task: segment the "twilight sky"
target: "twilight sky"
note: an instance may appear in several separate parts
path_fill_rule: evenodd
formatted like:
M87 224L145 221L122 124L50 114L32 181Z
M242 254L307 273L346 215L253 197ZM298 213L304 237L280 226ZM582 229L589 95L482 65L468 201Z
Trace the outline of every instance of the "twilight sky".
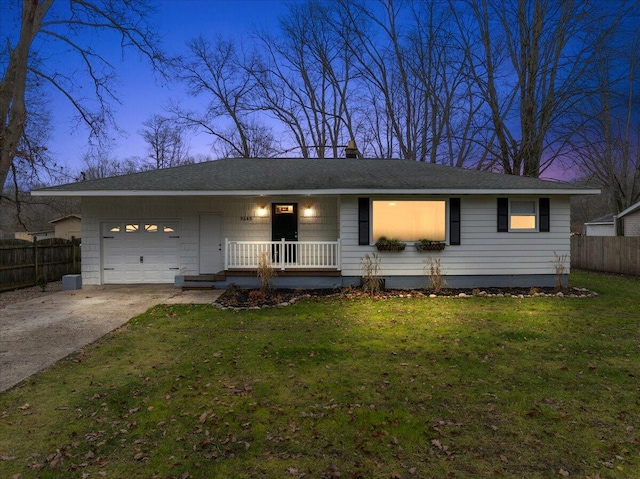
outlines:
M276 25L278 17L286 12L286 2L274 0L156 0L158 10L156 24L163 39L163 47L170 56L184 52L186 42L199 35L212 36L232 36L239 42L250 42L253 28L269 28ZM164 114L163 108L171 101L194 101L187 97L182 85L161 79L137 53L131 50L121 57L117 38L100 40L99 49L108 53L117 68L118 76L116 90L122 105L117 106L116 121L125 136L114 134L114 156L120 159L132 156L145 156L145 144L138 133L144 121L154 114ZM87 129L80 128L75 131L75 124L71 119L75 113L72 107L62 96L54 96L50 106L53 116L54 127L51 136L50 153L60 163L77 170L81 166L80 158L88 150ZM209 139L203 134L190 137L191 154L210 154Z
M252 40L252 32L257 29L272 30L277 28L278 18L286 13L288 4L307 0L191 0L153 0L158 10L155 23L163 40L163 48L170 57L186 51L186 42L200 35L212 38L218 35L232 37L239 43L250 44ZM115 67L117 74L115 91L122 104L114 105L116 122L122 133L114 132L112 156L121 159L133 156L144 157L146 146L139 134L145 120L155 114L166 114L164 109L170 101L189 104L196 101L188 96L183 85L161 77L153 72L150 65L136 51L128 50L122 57L118 38L108 33L88 39ZM81 158L89 148L87 130L72 120L76 112L68 101L55 91L50 96L49 108L52 114L52 125L49 152L53 159L74 174L82 167ZM20 9L18 0L0 0L0 33L12 29ZM210 154L210 138L202 133L190 135L190 154ZM566 175L558 163L551 169L544 172L543 177L561 178ZM74 71L75 65L66 63L61 71ZM71 62L63 55L58 55L56 62ZM38 54L47 56L46 43Z

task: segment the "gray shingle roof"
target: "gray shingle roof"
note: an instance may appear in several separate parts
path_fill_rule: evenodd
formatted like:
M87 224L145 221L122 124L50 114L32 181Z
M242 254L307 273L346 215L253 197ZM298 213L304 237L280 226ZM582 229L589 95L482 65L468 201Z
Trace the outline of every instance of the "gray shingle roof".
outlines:
M358 192L388 190L392 191L413 190L557 190L581 192L580 186L531 178L464 169L407 160L355 159L250 159L240 158L211 161L167 169L150 171L103 179L73 183L39 190L40 194L63 192L94 195L100 192L190 192L225 192L312 191L316 190L350 192Z

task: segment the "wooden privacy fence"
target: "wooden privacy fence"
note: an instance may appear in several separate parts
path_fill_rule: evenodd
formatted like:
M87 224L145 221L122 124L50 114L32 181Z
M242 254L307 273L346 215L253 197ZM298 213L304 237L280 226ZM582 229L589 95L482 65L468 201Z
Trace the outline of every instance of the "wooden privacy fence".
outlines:
M0 291L14 289L38 284L38 278L44 276L48 282L60 280L65 274L76 274L80 273L81 257L79 241L71 241L56 239L47 239L32 243L14 244L5 244L0 241Z
M571 267L614 273L627 274L640 276L640 237L622 237L574 236L571 239Z

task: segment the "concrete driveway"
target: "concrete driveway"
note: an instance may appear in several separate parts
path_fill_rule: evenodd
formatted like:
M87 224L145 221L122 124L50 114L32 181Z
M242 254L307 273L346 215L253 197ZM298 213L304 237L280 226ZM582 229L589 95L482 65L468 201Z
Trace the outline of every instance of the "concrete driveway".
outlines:
M58 292L22 302L11 304L0 310L0 391L6 390L32 375L48 367L77 350L97 340L107 333L121 326L137 315L158 304L178 304L182 303L201 304L213 303L221 294L222 290L192 291L183 292L170 285L133 285L86 286L79 290Z

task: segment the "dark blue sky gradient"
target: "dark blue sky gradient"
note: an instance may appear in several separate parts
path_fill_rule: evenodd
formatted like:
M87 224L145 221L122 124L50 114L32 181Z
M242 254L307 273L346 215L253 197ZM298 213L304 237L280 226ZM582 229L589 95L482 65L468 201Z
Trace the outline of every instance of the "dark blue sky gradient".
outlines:
M277 27L278 17L286 11L286 2L271 0L158 0L156 23L163 40L164 49L170 56L184 52L186 42L200 35L232 37L239 42L251 44L253 29L272 29ZM144 121L154 114L164 114L163 108L171 101L184 102L194 102L186 94L183 85L162 78L153 72L149 64L135 50L128 50L122 57L118 37L103 34L98 38L92 38L96 48L107 56L117 70L116 91L121 103L117 108L115 119L118 126L125 134L113 133L113 156L121 159L133 156L145 156L145 144L138 133ZM80 159L89 147L86 128L79 127L72 119L75 113L72 106L60 95L54 94L50 105L55 126L52 130L50 152L58 163L77 170L81 164ZM191 154L210 154L210 140L201 134L191 137Z

